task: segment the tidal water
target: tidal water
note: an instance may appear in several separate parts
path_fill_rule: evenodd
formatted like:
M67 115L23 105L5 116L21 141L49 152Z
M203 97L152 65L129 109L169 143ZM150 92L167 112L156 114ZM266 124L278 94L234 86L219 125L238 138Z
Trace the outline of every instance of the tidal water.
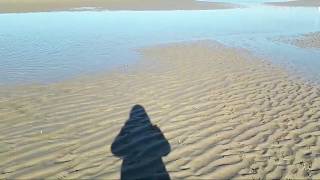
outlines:
M167 11L106 11L29 13L9 14L0 14L0 85L39 83L47 83L59 81L80 75L106 71L137 62L139 57L135 50L142 47L164 43L198 40L214 40L231 47L239 47L247 49L256 55L268 57L274 63L292 68L302 73L305 77L315 80L320 79L320 50L312 49L304 49L276 41L274 39L299 35L311 32L320 31L320 13L318 8L294 8L274 7L256 4L243 8L221 10Z

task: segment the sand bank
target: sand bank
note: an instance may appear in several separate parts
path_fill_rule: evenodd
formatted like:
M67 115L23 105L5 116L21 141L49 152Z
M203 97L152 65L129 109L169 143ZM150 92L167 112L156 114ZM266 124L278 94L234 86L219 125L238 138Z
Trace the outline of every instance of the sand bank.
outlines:
M141 50L145 59L135 66L124 67L114 72L95 77L89 77L47 86L18 87L11 89L1 88L0 111L0 179L12 179L25 178L32 179L46 177L54 178L85 179L119 179L122 160L111 152L111 146L129 116L130 109L136 104L141 104L149 115L151 122L160 129L171 148L169 154L162 159L168 173L172 179L203 179L240 178L244 179L259 178L275 179L282 178L300 179L311 178L320 179L320 89L293 78L280 68L276 67L241 50L227 48L212 42L192 42L157 46ZM143 124L126 126L128 131L133 127L143 140L132 141L128 140L123 144L122 151L134 148L141 142L147 142L142 150L135 152L141 165L123 169L124 173L134 172L142 176L147 172L142 169L152 166L152 156L163 145L162 141L147 141L158 136L150 136L144 133L147 126Z
M198 1L194 0L149 0L62 0L0 0L0 13L9 13L32 12L46 12L51 11L86 10L195 10L218 9L233 8L234 6L225 3L203 2Z
M290 38L280 38L280 41L287 43L303 48L320 48L320 32L314 32L316 33L311 33L296 37Z
M292 0L294 1L280 2L276 2L266 3L266 4L278 6L284 6L301 7L319 7L320 5L320 1L318 0Z

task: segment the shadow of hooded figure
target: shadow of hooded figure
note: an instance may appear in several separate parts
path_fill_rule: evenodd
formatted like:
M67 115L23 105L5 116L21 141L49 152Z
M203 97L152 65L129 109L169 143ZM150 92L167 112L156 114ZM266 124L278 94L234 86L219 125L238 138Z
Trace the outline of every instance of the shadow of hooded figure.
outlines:
M170 145L159 128L151 123L149 117L146 112L144 108L140 105L135 105L131 110L129 118L124 125L112 144L111 150L114 155L123 159L121 170L121 180L134 179L159 180L164 180L171 179L169 175L162 160L162 157L168 155L171 149Z

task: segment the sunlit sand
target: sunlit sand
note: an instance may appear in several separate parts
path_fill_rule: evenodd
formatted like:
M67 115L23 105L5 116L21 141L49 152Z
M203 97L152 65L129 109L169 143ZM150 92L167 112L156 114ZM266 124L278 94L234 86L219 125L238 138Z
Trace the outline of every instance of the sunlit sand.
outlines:
M320 92L318 87L312 86L292 77L282 69L271 65L241 50L227 48L217 43L206 42L171 44L141 49L145 60L124 72L116 72L102 76L55 84L48 86L24 87L4 91L1 102L1 164L1 178L8 178L12 179L25 178L29 179L45 177L60 178L90 178L119 179L122 160L111 153L111 144L128 118L131 107L136 104L143 105L152 123L160 128L171 147L170 153L162 159L171 178L193 179L238 178L247 179L264 177L269 179L280 178L319 178L318 169L320 146L319 136L320 130L318 119L320 115ZM144 153L152 153L154 144L149 142ZM150 166L148 159L140 159L143 166ZM143 170L139 169L137 176L143 176Z
M273 18L274 22L272 26L259 26L253 31L248 24L259 21L256 26L272 20L258 16L245 23L241 18L261 14L271 5L246 14L246 8L237 14L231 9L230 16L208 12L199 17L192 14L171 14L165 17L180 16L169 24L167 19L155 18L156 14L140 14L135 18L123 22L121 28L128 28L128 31L102 33L112 28L108 26L98 26L91 21L120 23L119 17L126 19L129 15L124 13L114 16L109 12L105 14L82 14L81 18L72 18L81 12L57 17L69 17L72 21L71 31L63 31L64 26L59 19L58 23L47 29L39 22L31 31L34 35L18 34L24 26L24 12L37 12L34 18L40 22L48 21L53 22L53 18L43 18L43 11L145 10L190 10L231 8L236 7L229 4L176 0L126 1L102 1L66 0L60 3L52 0L23 0L19 1L0 0L0 13L21 13L15 16L2 15L3 24L14 27L8 31L0 32L0 49L6 56L0 55L0 64L8 80L1 80L0 93L0 179L203 179L320 179L320 89L319 82L310 80L295 71L287 64L275 61L272 57L258 52L261 47L269 48L274 52L288 50L290 55L285 58L293 58L292 51L299 51L308 55L312 52L317 55L320 47L319 32L303 33L293 37L289 35L274 43L271 38L282 32L288 33L288 28L296 27L298 31L291 30L291 34L299 32L308 32L312 30L295 26L291 22L285 29L277 28L278 23L286 22L286 18ZM123 64L104 71L85 73L56 81L30 83L26 81L28 70L39 76L41 68L70 69L71 60L65 59L59 52L69 53L77 62L76 70L81 71L83 67L90 69L90 63L100 65L95 57L102 57L107 61L113 61L123 57L131 58L131 56L119 56L129 52L125 47L118 52L118 56L94 56L90 53L105 54L119 44L132 49L138 59L130 64ZM319 12L313 6L311 11L307 10L291 12L304 12L305 19L296 22L317 26L311 17ZM130 29L129 23L140 23L147 30L140 34ZM10 66L10 59L22 59L29 67ZM319 3L311 0L307 3L303 0L295 2L287 2L280 4L286 6L291 3L304 3L309 6ZM142 45L141 37L150 40L149 45L132 46L139 41ZM25 83L8 83L16 77L20 77ZM312 59L306 58L299 61L288 61L300 66L306 66L300 61ZM220 37L226 41L206 40L209 37ZM88 50L89 56L72 56ZM195 17L196 28L187 23ZM163 21L159 31L152 29L151 25L159 29L158 21ZM43 60L37 54L32 52L37 52L47 55ZM150 16L148 25L143 21L145 16ZM219 23L226 19L232 19L232 23ZM86 17L85 26L77 26L76 23L82 23ZM232 47L239 40L243 46ZM53 64L60 59L65 65ZM293 13L289 12L289 17L300 17ZM115 41L127 36L127 41ZM33 64L29 62L37 58L41 59ZM17 48L22 48L16 54L12 52ZM113 42L108 47L103 41ZM95 29L94 33L88 33L90 28ZM213 36L208 35L210 31L214 31ZM100 47L107 52L96 50ZM67 32L68 36L58 36ZM76 34L74 39L67 37ZM174 28L181 28L177 33ZM221 42L229 42L228 46ZM210 23L199 23L205 21Z

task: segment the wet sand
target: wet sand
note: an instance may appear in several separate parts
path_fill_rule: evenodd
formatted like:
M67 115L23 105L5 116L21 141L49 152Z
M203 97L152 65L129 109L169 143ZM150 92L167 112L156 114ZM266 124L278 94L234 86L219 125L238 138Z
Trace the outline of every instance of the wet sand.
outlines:
M63 11L78 10L76 11L83 10L198 10L217 9L221 9L232 8L236 6L224 3L205 2L201 2L193 0L173 0L175 1L167 0L65 0L61 1L53 0L0 0L0 13L11 13L34 12Z
M266 4L278 6L284 6L301 7L319 7L320 5L320 1L318 0L292 0L294 1L280 2L276 2L266 3Z
M280 178L303 179L309 178L320 179L320 90L318 86L308 84L294 77L279 67L274 66L240 49L231 49L213 42L203 41L188 43L166 44L139 50L143 55L143 60L134 66L126 66L109 73L92 77L85 77L47 86L31 85L27 87L1 88L0 113L0 179L14 179L23 178L32 179L46 177L54 178L85 179L116 179L120 177L122 159L114 155L112 150L116 137L125 138L120 132L132 129L145 140L131 141L127 139L118 152L134 148L137 143L159 137L144 134L142 130L148 126L142 123L125 125L132 107L137 104L142 105L149 116L148 124L152 123L154 131L163 133L159 141L152 141L135 153L142 157L149 154L148 158L139 158L140 165L122 169L122 173L134 172L143 177L147 172L142 168L152 166L150 159L167 140L171 148L165 152L162 160L167 172L172 179L222 179L237 178L246 179L257 178L276 179ZM140 111L138 118L146 115Z
M319 49L320 47L320 32L314 32L316 33L311 33L303 35L297 37L289 38L280 38L280 41L294 45L298 47L305 48L314 48Z

